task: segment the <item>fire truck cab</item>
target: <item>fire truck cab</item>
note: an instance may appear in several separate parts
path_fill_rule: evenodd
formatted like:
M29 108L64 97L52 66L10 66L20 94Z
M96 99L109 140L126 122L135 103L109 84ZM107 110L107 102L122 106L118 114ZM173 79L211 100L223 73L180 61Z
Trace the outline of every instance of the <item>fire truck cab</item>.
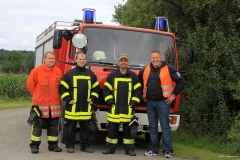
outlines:
M117 59L120 54L125 53L129 56L129 69L138 74L139 70L150 63L150 52L155 49L160 50L162 56L162 60L166 61L172 65L179 69L178 62L178 56L176 42L176 36L172 33L169 32L167 18L163 17L157 17L155 29L134 28L134 27L111 25L105 25L100 22L96 22L95 9L84 8L83 11L83 20L74 20L74 22L70 22L56 21L36 38L36 45L35 66L41 65L43 61L43 54L49 50L54 51L56 59L55 66L59 67L63 73L63 74L75 66L75 54L80 50L85 51L87 56L87 67L93 71L97 75L101 90L99 94L99 97L95 105L99 108L96 112L96 117L98 121L98 127L100 131L106 131L108 123L107 121L108 107L104 100L102 93L102 89L107 76L111 72L118 68L118 64ZM141 99L140 103L135 108L136 116L138 117L139 123L138 130L139 134L144 133L147 140L149 137L149 125L146 110L146 103ZM171 108L169 117L170 121L171 130L174 131L178 129L180 120L180 115L175 114L179 107L181 95L178 95ZM63 143L64 135L64 102L62 103L63 115L60 122L61 140ZM161 127L159 123L159 134L161 131ZM119 130L122 131L121 124Z

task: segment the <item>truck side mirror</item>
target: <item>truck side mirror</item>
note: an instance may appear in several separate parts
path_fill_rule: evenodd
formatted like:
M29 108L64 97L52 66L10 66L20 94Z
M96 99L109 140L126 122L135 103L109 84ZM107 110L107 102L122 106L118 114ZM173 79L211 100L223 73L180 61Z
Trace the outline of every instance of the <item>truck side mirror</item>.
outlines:
M187 63L192 64L194 60L194 50L191 48L189 48L187 54Z
M60 30L56 30L54 31L53 42L53 48L56 49L60 49L62 44L62 31Z
M70 41L68 40L72 39L73 35L70 31L66 30L67 31L63 31L62 37L67 41Z

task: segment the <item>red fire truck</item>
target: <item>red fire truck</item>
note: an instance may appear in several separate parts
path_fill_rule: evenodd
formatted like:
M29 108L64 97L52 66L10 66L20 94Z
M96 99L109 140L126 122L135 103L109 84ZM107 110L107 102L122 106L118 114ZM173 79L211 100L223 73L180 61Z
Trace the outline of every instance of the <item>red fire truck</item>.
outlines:
M157 17L155 29L149 29L129 27L120 25L105 25L100 22L96 22L95 11L94 9L85 8L83 11L83 20L79 20L75 19L74 22L70 22L56 21L36 38L36 44L35 67L42 64L44 52L50 50L54 51L56 58L55 66L59 67L62 70L63 74L74 67L75 57L76 53L80 50L86 51L87 59L87 67L91 69L97 76L100 84L101 90L96 104L98 108L96 112L96 117L98 121L98 126L100 131L106 131L108 123L107 120L108 106L105 102L102 93L102 89L107 76L111 71L116 70L118 66L117 60L118 54L125 53L129 55L129 68L138 74L139 70L150 63L150 52L155 49L160 50L162 55L162 59L179 69L178 62L178 55L176 43L177 39L175 35L169 32L167 17ZM134 109L139 120L138 133L145 133L145 138L149 140L149 125L146 110L145 102L142 100ZM179 109L180 99L180 95L178 95L171 108L169 117L170 119L171 130L174 131L178 129L181 116L174 113ZM61 137L61 141L63 141L64 133L64 128L63 117L60 123ZM161 128L159 124L159 133L161 133ZM62 107L64 111L64 101ZM122 129L120 126L120 132Z

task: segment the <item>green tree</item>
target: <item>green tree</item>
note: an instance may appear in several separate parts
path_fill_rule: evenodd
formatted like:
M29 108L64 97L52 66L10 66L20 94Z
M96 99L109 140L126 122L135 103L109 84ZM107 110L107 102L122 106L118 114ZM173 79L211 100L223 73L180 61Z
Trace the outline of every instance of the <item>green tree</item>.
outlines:
M0 65L2 63L6 56L9 51L2 49L0 49Z
M28 73L26 74L30 73L30 72L34 67L34 53L33 51L29 51L24 53L24 58L21 64L21 67L20 72L23 73Z
M113 21L127 26L147 28L154 28L154 17L159 16L166 16L169 21L170 29L178 38L187 40L192 43L195 50L195 61L192 65L187 64L185 55L186 49L182 45L178 45L180 66L182 70L187 71L185 75L187 82L182 97L180 110L181 118L181 129L197 135L204 135L208 134L215 135L224 135L234 122L234 117L239 110L240 100L240 79L239 75L240 65L240 50L239 45L240 39L239 35L240 23L240 0L234 0L225 1L217 0L194 0L196 1L188 0L151 0L147 1L141 0L129 0L125 5L120 5L115 6L115 13L113 16Z
M118 4L118 6L115 6L115 13L113 16L113 22L116 22L122 24L120 25L128 26L146 28L153 28L155 24L156 10L156 9L160 7L161 1L151 0L143 1L145 0L128 0L125 5Z
M15 51L10 51L6 56L2 65L2 72L7 73L20 73L21 64L23 60L24 56L22 52L18 51L13 50Z

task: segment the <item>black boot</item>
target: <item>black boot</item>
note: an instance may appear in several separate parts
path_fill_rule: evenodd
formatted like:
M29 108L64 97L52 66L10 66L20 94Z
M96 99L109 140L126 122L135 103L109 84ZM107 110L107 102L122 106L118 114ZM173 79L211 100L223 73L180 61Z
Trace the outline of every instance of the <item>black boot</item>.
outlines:
M111 150L107 148L106 150L102 151L102 154L114 154L115 152L116 151L111 151Z
M127 155L132 156L136 156L136 153L134 151L130 150L131 151L126 152Z

